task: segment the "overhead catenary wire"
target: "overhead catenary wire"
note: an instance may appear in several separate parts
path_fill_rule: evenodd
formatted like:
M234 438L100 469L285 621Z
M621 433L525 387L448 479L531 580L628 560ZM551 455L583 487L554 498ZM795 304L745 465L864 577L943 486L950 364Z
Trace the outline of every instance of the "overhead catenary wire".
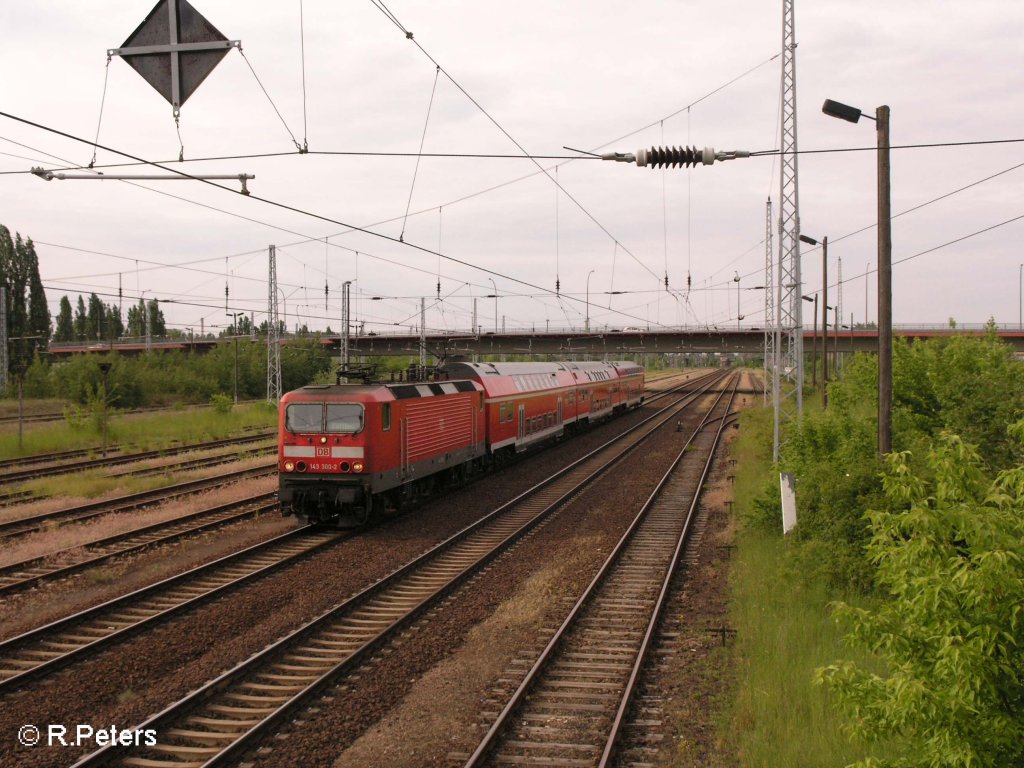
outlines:
M1018 163L930 199L894 214L889 219L893 220L921 209L986 182L990 181L1013 171L1024 168L1024 163ZM830 244L834 244L877 227L877 222L874 222L851 232L843 234L830 239ZM760 269L740 275L742 279L760 274ZM812 253L821 248L818 244L803 251L804 255ZM843 281L848 283L860 279L864 273L854 275ZM745 253L763 244L763 238L759 243L751 247ZM742 254L728 263L733 263L746 254ZM722 285L727 286L732 280L723 281ZM875 269L869 273L875 273Z
M437 152L426 153L371 151L311 150L307 152L291 151L229 155L189 158L187 162L202 162L247 159L260 159L298 155L303 154L329 156L378 157L407 157L469 159L559 160L567 162L602 159L597 155L588 154L558 155L526 155L522 154ZM898 145L890 146L891 150L995 145L1011 143L1024 143L1024 138L1015 138ZM172 163L178 159L149 161L142 160L129 163L115 163L90 166L70 163L61 159L66 164L48 169L54 171L95 170ZM443 203L447 207L537 176L543 171L536 171ZM878 147L866 146L799 150L796 154L820 154L868 151L876 152ZM774 149L751 152L750 157L768 157L781 155L782 151ZM0 175L32 175L30 170L20 169L12 171L0 171ZM414 215L435 210L438 206L434 205L409 214ZM608 142L595 149L610 145L615 142ZM395 222L400 216L387 220ZM14 140L4 139L16 144Z
M526 157L531 160L545 177L559 188L574 205L611 239L617 239L576 197L559 185L558 181L552 177L548 169L544 168L448 71L415 39L413 35L384 4L381 0L371 0L374 6L381 10L405 35L440 72L444 73L447 79ZM623 245L623 250L640 266L657 278L657 274L648 266L627 248Z
M435 72L435 76L428 104L415 165L409 192L405 214L399 239L399 241L404 242L404 236L408 217L421 159L426 135L435 95L440 71L439 66Z
M240 44L237 48L242 57L260 88L263 92L282 124L286 130L299 153L305 153L304 145L300 145L291 129L288 125L274 101L258 76L256 72Z
M302 96L303 108L303 143L302 147L303 151L308 150L308 128L307 105L306 73L305 58L304 12L303 4L303 0L299 0L300 51L301 63Z
M104 74L104 80L95 138L93 145L93 155L87 167L90 169L95 165L97 158L96 145L99 140L100 131L101 127L109 78L110 67L112 56L108 53L106 57L106 62Z
M353 231L358 231L373 237L408 247L427 254L437 255L446 260L515 283L543 291L541 287L527 281L441 253L436 252L424 246L406 242L402 243L394 237L362 227L354 225L278 201L251 194L244 197L276 208L341 226ZM102 145L97 145L105 151L147 164L178 176L200 182L209 186L235 195L239 194L232 189L210 180L193 176L178 169L146 161L129 153ZM72 134L22 118L0 110L0 116L80 143L89 143L88 141Z
M682 109L668 115L663 120L672 117L684 110L687 110L694 105L699 103L745 77L774 60L780 54L776 54L761 63L752 67L718 87L710 91L692 102ZM445 203L445 205L450 205L465 201L487 193L500 189L531 177L545 171L538 166L538 171L476 192ZM211 206L207 206L184 198L147 187L143 185L134 185L147 190L156 192L159 194L164 194L170 197L201 206L246 220L250 220L248 218L228 211ZM461 157L489 157L512 158L523 158L523 155L491 155L456 153L451 153L445 154L432 152L430 156ZM526 159L531 159L538 160L542 159L563 160L566 162L572 162L581 159L589 159L576 156L541 156L526 156ZM412 34L406 30L397 19L386 7L382 4L378 6L411 40ZM256 155L224 156L223 159L228 159L231 157L266 157L296 154L301 154L301 152L263 153ZM356 152L322 153L324 154L333 154L346 155L350 154L359 155L379 155L381 156L403 154L411 154L409 153ZM418 215L433 209L431 207L418 211L413 215ZM623 247L629 256L635 260L636 258L627 248ZM620 243L613 238L613 241L616 251ZM396 220L393 218L388 220L376 223L381 224ZM623 138L645 129L643 128L626 135ZM691 279L688 271L687 280L689 286ZM282 228L278 228L293 234L299 234ZM267 223L256 221L266 226L274 226ZM200 158L196 160L209 159L220 159L218 158ZM131 165L135 163L116 164L119 165ZM112 165L104 167L114 167L114 163ZM370 226L374 226L377 224L371 224ZM595 157L591 159L599 159Z
M131 184L134 186L171 197L182 201L219 212L248 221L270 227L301 237L305 238L304 243L319 238L311 238L299 232L270 224L266 222L212 206L158 190L153 189L144 185L136 184ZM1024 167L1024 162L1010 167L991 175L975 181L894 215L892 218L896 218L910 212L914 211L963 191L972 187L1003 175L1019 168ZM994 144L1023 141L1016 139L1011 140L990 140L955 143L956 142L947 142L935 144L923 145L901 145L901 148L915 148L927 146L931 147L952 146L956 146L966 144L974 145L985 144ZM16 121L25 123L44 130L51 131L83 143L91 143L82 139L39 125L18 117L5 113L0 112L0 115ZM0 137L4 140L16 145L47 156L62 162L68 162L60 157L6 137ZM113 254L107 254L86 249L78 249L68 246L60 244L37 241L41 244L53 247L65 248L101 255L132 260L130 257L124 257ZM871 224L854 232L835 237L833 242L838 242L843 239L868 230L877 225ZM161 264L156 263L158 265L152 268L169 268L182 269L187 267L184 265ZM136 158L133 164L146 165L157 165L151 161L147 161ZM418 269L409 265L396 262L390 262L402 267L415 270ZM343 225L349 227L349 231L366 231L362 228ZM777 150L772 152L758 153L762 155L779 154ZM849 282L860 278L858 276L853 276L844 282ZM469 196L468 197L476 196L490 190L485 190ZM820 152L825 150L801 150L808 152ZM505 186L509 183L514 183L515 180L502 184L497 187ZM340 247L352 251L353 249L345 248L332 243L331 246ZM126 156L125 153L116 152L115 150L106 150ZM748 277L756 273L751 272L744 275L743 277ZM876 150L876 148L867 147L861 149L868 150ZM374 257L370 254L366 254L374 258L389 261L380 257ZM205 259L196 261L197 264L211 259ZM851 151L847 149L830 150L833 151ZM215 184L213 185L223 189L228 189ZM434 208L428 208L421 212L432 210ZM249 252L245 252L237 255L244 255ZM255 278L243 278L246 279L251 279L255 280ZM618 245L616 240L616 251ZM191 266L186 268L193 269ZM182 174L184 177L188 174ZM82 166L74 166L79 168ZM229 189L226 191L234 191Z

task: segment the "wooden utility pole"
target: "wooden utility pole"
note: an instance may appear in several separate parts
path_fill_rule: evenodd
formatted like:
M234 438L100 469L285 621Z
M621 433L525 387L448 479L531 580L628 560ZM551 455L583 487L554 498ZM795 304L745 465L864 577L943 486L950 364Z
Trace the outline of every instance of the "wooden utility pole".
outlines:
M822 240L822 279L823 283L822 294L822 334L823 338L822 371L822 398L823 406L827 406L828 397L827 393L828 379L829 381L828 370L828 286L827 253L828 239L826 235Z
M876 108L878 209L878 336L879 376L878 451L883 455L892 452L892 411L893 389L892 362L891 225L890 168L890 141L889 126L890 110L887 104Z

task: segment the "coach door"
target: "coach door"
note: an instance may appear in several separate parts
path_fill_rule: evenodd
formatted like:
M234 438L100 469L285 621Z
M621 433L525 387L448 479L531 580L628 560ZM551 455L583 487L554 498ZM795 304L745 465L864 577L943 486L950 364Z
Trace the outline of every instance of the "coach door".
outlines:
M525 404L520 404L518 410L518 437L521 441L525 436Z
M406 479L409 473L409 431L408 418L404 415L400 420L399 424L400 432L399 438L400 458L400 475L403 480Z

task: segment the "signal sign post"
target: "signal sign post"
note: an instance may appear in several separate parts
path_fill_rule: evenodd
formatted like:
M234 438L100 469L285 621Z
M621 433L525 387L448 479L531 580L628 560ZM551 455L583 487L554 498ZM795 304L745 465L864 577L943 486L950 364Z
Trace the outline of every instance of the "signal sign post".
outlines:
M108 56L120 56L172 105L174 116L178 117L182 105L212 71L232 47L240 48L241 44L239 40L229 40L221 33L186 0L160 0L146 18L120 48L108 49Z

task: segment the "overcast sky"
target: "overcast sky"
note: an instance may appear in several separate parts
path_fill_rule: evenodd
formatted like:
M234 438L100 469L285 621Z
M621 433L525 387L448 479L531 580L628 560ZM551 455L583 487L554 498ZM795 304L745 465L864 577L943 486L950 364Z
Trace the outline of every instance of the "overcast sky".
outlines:
M32 166L88 165L93 147L0 116L0 223L34 240L53 315L62 295L95 292L116 303L120 275L125 307L143 295L160 299L171 326L211 330L225 325L225 284L230 311L255 312L259 324L267 311L267 245L278 246L278 278L289 324L339 328L341 284L353 281L354 318L379 334L418 324L420 297L426 297L428 328L468 329L476 296L481 326L494 327L496 285L498 322L511 329L581 326L589 309L592 326L691 325L763 325L763 286L767 199L779 200L778 159L762 157L667 172L592 160L425 158L402 157L319 155L312 152L418 152L446 153L567 155L562 145L595 152L668 144L758 151L778 148L781 3L734 0L675 2L492 2L388 0L387 6L416 43L369 1L304 0L281 1L191 0L227 38L241 40L244 54L232 50L180 110L184 159L295 152L292 134L310 155L178 163L179 143L170 105L123 61L105 52L121 45L152 8L151 0L4 0L0 5L0 111L92 142L106 86L99 144L192 173L252 173L251 197L192 181L45 181L23 173ZM1011 0L954 2L817 0L796 5L799 148L804 151L874 146L874 123L847 124L820 113L825 97L863 108L892 107L892 145L1024 139L1024 6ZM1024 142L892 151L892 205L894 215L971 184L975 185L893 221L895 323L1018 322L1024 218L969 237L1024 214ZM843 322L875 317L876 237L875 157L872 152L801 154L798 167L802 230L813 237L830 236L830 304L841 258ZM821 289L821 252L804 251L804 292ZM99 149L97 166L124 160ZM142 166L106 172L155 172ZM353 224L386 237L346 229Z

